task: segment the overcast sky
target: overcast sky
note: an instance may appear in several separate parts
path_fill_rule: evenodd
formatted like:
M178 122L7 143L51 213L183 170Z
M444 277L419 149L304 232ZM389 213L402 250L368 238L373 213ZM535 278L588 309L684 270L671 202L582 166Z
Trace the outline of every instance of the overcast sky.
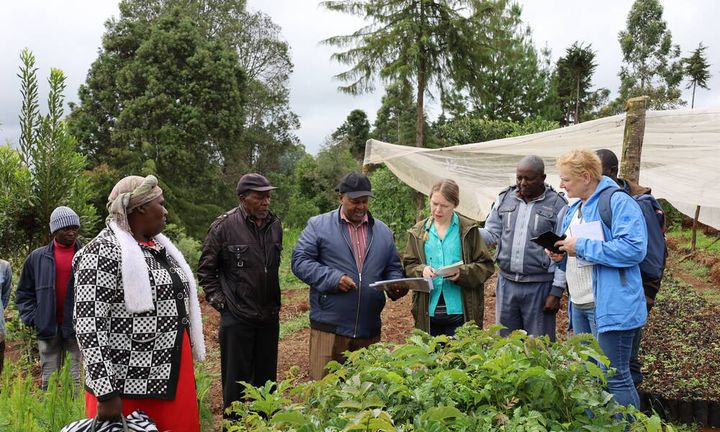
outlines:
M77 88L85 79L88 69L97 56L106 19L118 15L117 0L1 0L0 5L0 114L0 143L9 142L15 146L19 135L18 118L21 100L18 77L19 55L24 47L30 48L37 57L38 74L41 80L40 94L43 98L47 93L46 79L52 66L62 69L67 77L66 101L77 101ZM266 12L282 29L282 35L290 43L295 67L291 82L291 107L301 117L301 127L297 134L308 151L316 153L327 136L342 123L349 112L357 108L365 110L373 122L382 95L382 87L373 94L352 97L336 92L338 82L331 77L344 69L328 59L334 49L318 44L320 40L334 35L351 33L361 25L359 19L320 9L316 0L248 0L249 8ZM520 0L523 7L523 20L532 27L535 46L551 48L554 61L576 40L592 44L598 65L593 82L596 87L606 87L617 95L621 57L617 34L622 29L633 1L555 0ZM696 108L720 106L720 32L716 26L720 11L720 2L713 0L696 0L674 1L664 0L664 17L673 36L673 42L680 45L684 57L701 42L709 47L706 52L711 65L710 91L699 89L696 95ZM690 91L684 90L684 97L689 103ZM436 114L431 105L430 116Z

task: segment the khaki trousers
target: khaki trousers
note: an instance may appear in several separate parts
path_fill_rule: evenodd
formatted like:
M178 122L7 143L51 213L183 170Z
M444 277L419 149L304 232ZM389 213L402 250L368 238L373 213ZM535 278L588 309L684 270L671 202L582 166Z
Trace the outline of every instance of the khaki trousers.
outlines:
M311 329L310 340L310 378L314 380L320 380L329 372L324 368L332 359L340 363L344 363L346 359L345 351L355 351L369 346L380 341L380 335L370 338L352 338L314 329Z

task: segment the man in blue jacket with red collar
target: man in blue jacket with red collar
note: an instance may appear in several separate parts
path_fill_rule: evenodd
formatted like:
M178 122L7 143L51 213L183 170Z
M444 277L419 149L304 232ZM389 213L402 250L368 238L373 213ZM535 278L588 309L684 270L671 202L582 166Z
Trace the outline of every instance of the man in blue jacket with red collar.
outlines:
M373 196L369 179L363 174L352 172L343 177L338 188L340 207L330 212L311 218L300 236L292 255L292 270L295 275L310 286L310 378L320 380L327 372L324 367L331 360L344 362L344 351L354 351L368 346L380 340L381 332L381 312L385 304L385 293L369 287L371 283L382 280L403 278L403 271L391 230L381 221L372 217L368 210L369 198ZM394 300L406 295L408 290L396 290L387 294Z
M80 221L79 217L71 208L60 206L52 212L49 225L53 240L47 245L34 250L25 261L17 288L16 303L22 323L36 329L42 372L42 388L46 391L50 375L61 368L66 354L71 353L71 374L76 383L80 383L80 353L72 323L74 299L73 281L71 269L73 256L80 249L81 245L77 238Z

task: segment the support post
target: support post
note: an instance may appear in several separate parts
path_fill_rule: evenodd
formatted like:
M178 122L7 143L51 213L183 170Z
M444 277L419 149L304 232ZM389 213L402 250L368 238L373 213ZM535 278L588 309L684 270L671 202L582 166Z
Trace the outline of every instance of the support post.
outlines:
M696 206L692 227L691 246L691 250L693 253L696 249L697 232L697 228L698 224L700 211L701 207L698 205L699 206Z
M644 96L628 99L626 106L627 112L624 132L621 162L619 177L637 183L639 182L639 175L642 147L644 136L646 111L650 97Z

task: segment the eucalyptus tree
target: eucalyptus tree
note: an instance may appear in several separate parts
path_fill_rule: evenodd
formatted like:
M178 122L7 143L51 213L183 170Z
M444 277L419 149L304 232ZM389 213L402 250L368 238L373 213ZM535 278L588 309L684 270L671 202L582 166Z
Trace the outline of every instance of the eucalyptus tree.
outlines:
M683 59L685 74L690 79L686 88L688 89L692 88L691 108L694 108L694 103L696 88L697 87L703 88L707 90L709 89L707 82L711 76L709 70L710 66L705 55L706 46L703 46L701 42L697 49L693 51L692 55Z
M245 132L243 138L250 152L248 156L253 170L267 173L285 171L283 167L283 155L294 152L300 143L294 132L300 127L298 116L289 108L289 79L294 67L290 55L290 45L281 37L281 28L267 15L259 11L251 12L243 10L244 1L240 0L225 2L225 10L209 9L204 12L206 20L212 21L212 35L223 39L236 50L240 64L244 70L247 77L247 87L245 93ZM235 4L235 8L229 8L228 4Z
M650 97L650 109L670 109L686 104L681 98L680 82L684 78L679 46L672 43L672 35L663 18L663 7L658 0L636 0L632 6L626 21L627 28L618 34L623 56L623 64L619 75L621 82L619 98L614 102L613 111L618 112L624 111L625 101L632 97L645 95Z

